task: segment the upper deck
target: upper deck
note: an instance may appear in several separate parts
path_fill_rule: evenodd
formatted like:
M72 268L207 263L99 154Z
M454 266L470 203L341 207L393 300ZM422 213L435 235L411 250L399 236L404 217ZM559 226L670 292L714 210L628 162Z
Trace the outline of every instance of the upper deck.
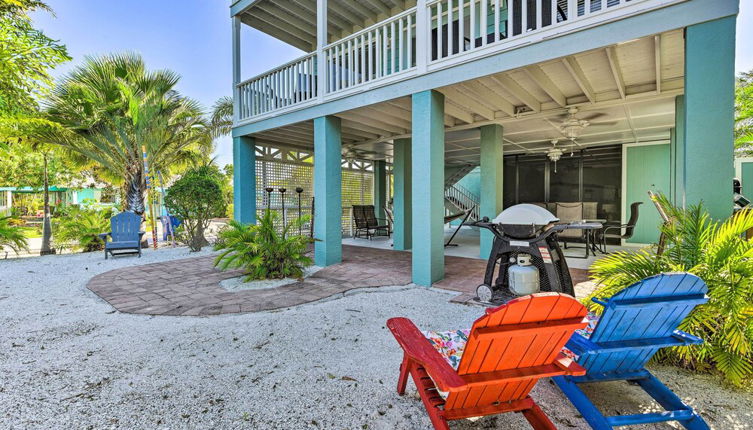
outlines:
M233 7L237 25L243 22L310 53L257 76L241 81L239 65L236 61L236 126L241 126L427 75L511 51L682 3L691 3L696 0L422 0L414 3L396 0L372 0L355 2L342 0L292 0L287 2L239 0ZM316 8L326 8L327 14ZM459 81L467 78L461 75Z

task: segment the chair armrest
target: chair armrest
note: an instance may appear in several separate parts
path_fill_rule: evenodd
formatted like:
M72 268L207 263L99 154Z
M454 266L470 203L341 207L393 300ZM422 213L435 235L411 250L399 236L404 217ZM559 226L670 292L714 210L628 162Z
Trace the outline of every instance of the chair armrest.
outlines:
M608 231L613 230L619 230L621 234L621 229L630 227L630 225L628 224L624 224L620 225L616 225L605 227L602 231L603 234L606 234Z
M141 231L138 233L139 235L140 240L146 232L145 231Z
M101 240L105 242L107 241L107 237L111 235L111 232L107 232L109 233L102 233L97 236L101 239Z
M657 348L686 346L703 343L702 339L684 332L676 330L670 337L601 342L596 343L584 338L576 333L567 344L567 348L579 355L586 353L596 354L626 351L632 351L649 348L650 349Z
M404 351L406 356L424 367L435 382L440 390L445 391L457 391L467 383L465 382L409 319L400 317L402 318L392 318L387 321L387 326L390 330L401 347Z
M675 330L671 336L682 341L686 347L688 345L702 344L705 343L703 339L680 330Z
M591 298L591 301L602 306L606 308L607 304L607 302L595 297Z
M578 333L574 333L571 337L566 344L566 348L573 352L576 355L582 355L586 353L591 353L599 351L601 348L599 345L591 341Z

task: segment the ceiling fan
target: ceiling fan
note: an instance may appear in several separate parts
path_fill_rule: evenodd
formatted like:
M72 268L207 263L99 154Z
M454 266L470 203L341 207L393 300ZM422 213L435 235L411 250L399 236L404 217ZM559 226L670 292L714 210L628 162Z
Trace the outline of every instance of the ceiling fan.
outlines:
M558 128L564 137L573 141L578 138L584 129L592 124L594 120L607 116L605 113L595 113L586 117L578 117L579 110L578 107L572 106L567 109L567 113L559 117L564 118ZM612 125L618 123L615 121L610 122L600 122L599 125Z
M376 152L372 151L363 150L356 148L356 145L350 144L345 144L342 148L342 156L346 161L351 162L358 159L365 159L365 156L377 154Z

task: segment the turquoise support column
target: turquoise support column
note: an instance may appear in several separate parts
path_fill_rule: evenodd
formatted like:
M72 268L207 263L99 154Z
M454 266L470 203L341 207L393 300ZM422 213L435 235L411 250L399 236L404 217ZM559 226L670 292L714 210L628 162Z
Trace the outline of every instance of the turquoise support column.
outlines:
M734 126L735 44L736 16L724 18L687 27L685 39L684 159L683 186L685 205L691 205L703 201L712 218L719 220L724 219L731 215L733 206L732 191L734 144L733 130Z
M412 270L413 282L419 285L428 286L444 277L444 248L443 239L444 203L444 95L434 90L412 94L412 211L414 215L412 221L412 239L413 243Z
M331 116L315 118L314 123L314 195L315 199L314 236L317 240L314 245L315 250L314 255L315 264L322 267L342 262L342 233L341 224L342 210L341 187L342 180L341 165L341 123L339 118Z
M386 183L386 162L382 160L377 160L373 162L374 173L373 192L373 199L376 217L380 219L386 219L384 208L387 202L386 199L387 194Z
M501 211L503 207L503 129L501 125L494 124L481 127L480 147L480 216L494 219ZM480 257L484 259L488 258L490 254L494 237L492 233L484 228L480 230Z
M412 236L411 232L412 226L411 165L411 153L412 149L411 139L395 139L393 147L393 170L394 182L393 211L394 219L393 246L395 250L407 250L412 248Z
M671 199L674 204L685 207L685 194L684 190L685 182L685 105L685 97L681 95L675 98L675 126L671 133L671 170L672 174L671 179Z
M255 141L252 137L243 136L233 138L233 188L234 194L233 215L235 220L247 224L256 222L256 183L255 160Z

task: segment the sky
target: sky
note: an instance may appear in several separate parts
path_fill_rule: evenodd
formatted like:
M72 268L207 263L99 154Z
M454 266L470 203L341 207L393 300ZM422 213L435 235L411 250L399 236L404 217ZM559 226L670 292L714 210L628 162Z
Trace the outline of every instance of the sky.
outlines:
M52 38L58 39L66 45L74 60L56 69L53 74L59 76L68 71L88 55L97 55L131 50L141 54L149 68L164 68L173 70L183 76L177 88L182 94L197 100L208 110L219 97L232 95L231 21L229 11L229 0L46 0L54 10L55 16L45 13L35 13L34 18L36 25ZM301 51L244 25L242 32L242 78L247 79L303 55ZM753 1L741 0L737 29L736 72L753 70ZM230 137L217 140L216 158L220 165L232 163L232 143Z

